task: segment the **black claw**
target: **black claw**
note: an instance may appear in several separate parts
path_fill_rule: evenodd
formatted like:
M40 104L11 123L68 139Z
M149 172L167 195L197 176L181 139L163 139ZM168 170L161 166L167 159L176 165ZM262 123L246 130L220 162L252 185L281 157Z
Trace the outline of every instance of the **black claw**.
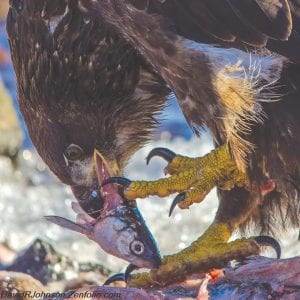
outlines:
M146 159L147 165L148 165L150 161L154 156L158 156L164 159L168 162L170 163L174 158L177 155L174 152L166 148L153 148L155 149L151 150Z
M277 240L272 237L268 236L258 236L254 238L257 243L261 246L269 246L273 248L276 251L277 259L280 259L281 255L281 247Z
M124 281L126 284L129 281L131 273L138 268L137 266L133 264L129 264L125 271L125 273L118 273L110 277L104 282L103 286L108 285L109 285L114 282L120 281Z
M116 183L117 184L121 185L126 188L127 187L131 184L131 181L128 179L121 177L111 177L107 179L102 182L101 187L104 187L105 185L112 184Z
M177 205L181 202L185 201L186 197L186 193L185 192L181 192L183 193L180 193L176 196L171 205L169 212L169 218L172 215L173 211Z
M125 274L123 273L116 273L118 274L113 275L106 280L103 284L103 286L108 285L109 285L114 282L120 281L124 281L125 283Z
M135 265L133 264L129 264L126 269L125 272L125 282L127 283L129 281L131 276L130 276L133 271L137 269L140 269Z

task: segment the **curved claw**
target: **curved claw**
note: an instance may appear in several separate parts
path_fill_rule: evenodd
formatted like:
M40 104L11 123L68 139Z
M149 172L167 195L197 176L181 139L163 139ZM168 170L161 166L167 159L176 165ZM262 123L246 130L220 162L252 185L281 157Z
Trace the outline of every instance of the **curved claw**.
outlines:
M172 215L173 211L177 205L181 202L185 201L186 197L186 193L185 192L181 192L183 193L180 193L176 196L171 205L169 212L169 218Z
M103 286L108 285L109 285L114 282L120 281L124 281L126 283L128 282L130 278L130 274L135 270L139 268L137 266L133 264L129 264L126 269L124 273L118 273L110 277L104 282Z
M117 274L110 276L103 284L103 286L107 285L111 285L110 284L118 281L122 281L126 282L125 279L125 273L117 273Z
M170 163L174 158L177 155L174 152L166 148L153 148L155 149L151 150L146 159L147 165L148 165L150 161L154 156L158 156L164 159L168 162Z
M128 187L131 183L131 180L127 179L128 178L118 177L111 177L107 179L102 182L101 187L103 187L109 184L113 184L115 183L120 185L124 187L124 188Z
M258 236L253 239L261 246L269 246L273 248L276 251L277 259L280 259L281 255L281 247L277 240L269 236Z
M129 281L131 273L135 270L140 269L135 265L133 264L129 264L126 269L125 272L125 282L127 283Z

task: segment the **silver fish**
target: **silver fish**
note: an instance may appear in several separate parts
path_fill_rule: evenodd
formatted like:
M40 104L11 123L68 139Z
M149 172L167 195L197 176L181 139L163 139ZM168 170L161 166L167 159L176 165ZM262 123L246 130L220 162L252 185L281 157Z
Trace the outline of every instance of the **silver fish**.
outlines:
M139 268L148 268L153 269L158 268L161 263L161 257L157 245L142 216L137 208L126 206L120 206L115 209L108 212L103 218L93 219L82 211L79 215L80 223L76 223L70 220L57 216L46 216L45 218L49 221L63 227L83 234L98 244L102 249L108 253L125 260L133 264ZM77 211L80 208L76 207Z

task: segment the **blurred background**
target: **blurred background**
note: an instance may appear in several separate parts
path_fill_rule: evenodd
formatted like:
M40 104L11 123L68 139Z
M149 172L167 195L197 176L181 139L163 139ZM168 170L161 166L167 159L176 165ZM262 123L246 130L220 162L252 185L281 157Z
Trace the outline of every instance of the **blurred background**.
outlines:
M18 108L15 77L9 54L9 47L5 27L5 18L8 7L8 0L0 0L0 7L0 269L10 264L21 250L27 248L35 240L39 238L52 245L59 252L78 262L92 262L99 263L114 271L119 271L126 265L123 261L107 255L95 244L78 234L48 223L43 220L43 215L57 215L73 219L74 215L69 204L74 200L69 188L61 184L50 172L34 151ZM212 191L202 204L195 205L189 210L181 211L177 208L171 218L168 217L169 207L174 196L162 199L155 197L148 199L140 200L138 203L150 229L153 233L163 254L173 253L187 246L201 234L212 221L217 208L217 199L216 192ZM127 168L125 175L132 179L156 179L164 176L163 171L165 163L158 158L153 159L148 167L144 159L153 147L166 147L178 153L194 157L202 155L210 151L213 147L213 142L209 134L204 131L201 139L196 139L187 125L174 98L170 96L170 103L160 117L162 123L151 143L134 155ZM283 256L287 257L300 254L298 238L298 232L293 230L280 236L280 241L283 246ZM76 276L73 272L68 277Z

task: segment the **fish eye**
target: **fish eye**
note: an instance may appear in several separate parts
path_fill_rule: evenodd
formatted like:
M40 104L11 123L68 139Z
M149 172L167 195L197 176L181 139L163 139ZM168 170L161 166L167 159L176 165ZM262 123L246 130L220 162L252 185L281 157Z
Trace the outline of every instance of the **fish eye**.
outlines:
M68 161L73 162L74 162L81 159L83 157L84 153L83 149L79 146L74 144L70 144L66 149L64 152L64 156Z
M135 240L130 244L130 248L132 252L136 255L142 255L144 253L144 249L145 249L144 245L141 241Z

